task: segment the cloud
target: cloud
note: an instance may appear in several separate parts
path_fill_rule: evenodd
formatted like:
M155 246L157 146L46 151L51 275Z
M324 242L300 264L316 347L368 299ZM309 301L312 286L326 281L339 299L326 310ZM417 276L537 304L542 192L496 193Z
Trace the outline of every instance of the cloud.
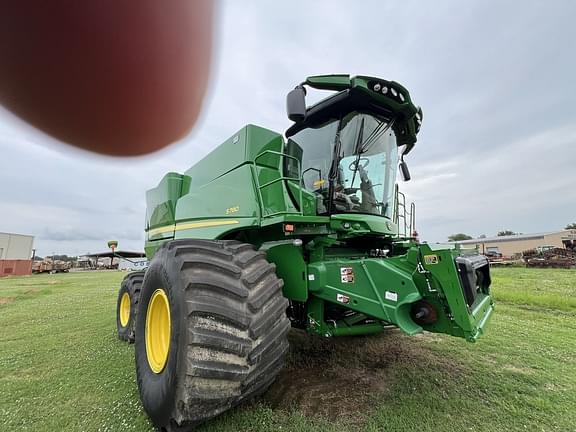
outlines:
M576 125L547 130L528 138L509 142L507 146L491 148L473 158L448 160L436 170L430 164L424 165L423 176L419 176L417 166L414 172L415 182L404 186L410 196L417 196L419 221L425 228L425 235L437 241L445 240L445 235L458 231L468 232L472 235L495 234L498 229L506 227L516 231L530 232L560 229L572 218L576 210L576 188L574 188L573 155L576 142Z
M56 228L49 227L45 227L38 236L39 239L44 240L51 240L57 242L65 241L70 242L96 241L100 242L109 237L112 239L121 238L124 240L142 240L143 236L141 231L133 230L118 230L117 228L109 231L103 229L88 232L72 227L61 226Z

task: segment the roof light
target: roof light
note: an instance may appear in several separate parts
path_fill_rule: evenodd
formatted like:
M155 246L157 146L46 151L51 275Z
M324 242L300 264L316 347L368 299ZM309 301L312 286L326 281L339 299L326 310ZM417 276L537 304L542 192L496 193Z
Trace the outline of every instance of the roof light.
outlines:
M391 93L395 98L398 94L397 91L393 88L391 88Z
M405 100L405 98L403 94L401 93L399 93L399 98L401 102L404 102Z
M380 91L381 87L382 86L378 83L376 83L373 88L373 90L377 92Z
M388 90L388 89L385 85L382 89L382 93L385 94L387 94Z

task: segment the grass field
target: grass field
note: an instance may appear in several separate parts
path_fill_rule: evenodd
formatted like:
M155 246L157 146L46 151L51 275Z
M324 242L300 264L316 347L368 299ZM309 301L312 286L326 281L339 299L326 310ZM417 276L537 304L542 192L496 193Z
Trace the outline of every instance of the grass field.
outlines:
M576 270L514 269L493 269L493 291L498 304L487 335L474 345L459 339L429 334L409 338L396 331L374 337L333 340L310 339L297 332L291 334L291 350L288 366L268 393L258 400L241 406L202 427L201 431L342 431L576 431ZM6 278L0 280L0 431L153 431L140 405L134 374L133 346L119 341L115 333L115 313L117 289L124 273L100 272Z

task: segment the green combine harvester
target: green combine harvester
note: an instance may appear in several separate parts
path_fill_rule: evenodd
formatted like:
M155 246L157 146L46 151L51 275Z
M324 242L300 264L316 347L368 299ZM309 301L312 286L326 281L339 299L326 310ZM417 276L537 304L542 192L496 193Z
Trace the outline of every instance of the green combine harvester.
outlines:
M329 75L309 77L287 95L288 117L294 122L284 135L248 124L183 174L168 173L157 187L147 192L146 253L151 262L146 272L133 272L123 280L118 299L118 331L120 338L135 342L137 380L143 407L160 431L187 430L266 390L283 367L288 347L287 335L291 327L303 329L313 336L330 337L376 334L394 325L410 336L424 331L449 334L473 342L481 336L494 309L489 289L491 282L487 258L476 254L468 255L457 248L418 243L402 195L395 184L398 169L406 181L410 176L404 159L416 143L423 111L414 105L407 90L396 82L367 76ZM310 107L305 104L306 87L336 92Z

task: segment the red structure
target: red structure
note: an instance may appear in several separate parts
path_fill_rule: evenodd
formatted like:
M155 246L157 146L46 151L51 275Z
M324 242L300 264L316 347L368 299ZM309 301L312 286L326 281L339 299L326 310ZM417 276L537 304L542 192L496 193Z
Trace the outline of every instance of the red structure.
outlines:
M16 275L30 275L32 271L32 260L0 260L0 277Z

